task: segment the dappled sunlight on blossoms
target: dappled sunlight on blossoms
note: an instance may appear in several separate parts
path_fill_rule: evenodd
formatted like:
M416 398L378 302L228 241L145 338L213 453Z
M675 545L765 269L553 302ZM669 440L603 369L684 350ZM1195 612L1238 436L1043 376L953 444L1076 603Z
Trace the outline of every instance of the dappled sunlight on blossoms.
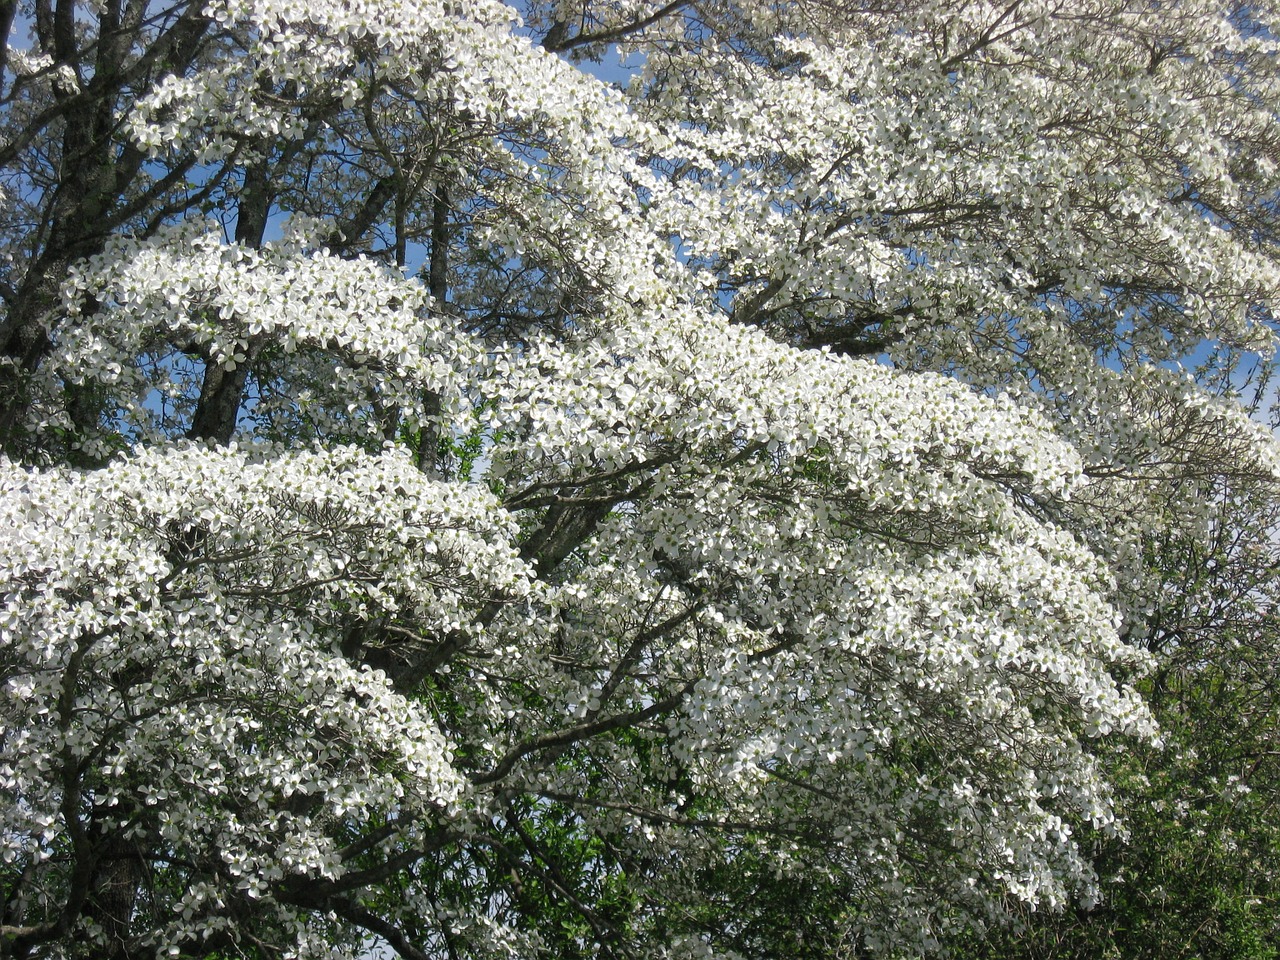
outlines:
M1260 622L1275 547L1244 531L1280 481L1280 446L1255 417L1265 394L1280 273L1275 253L1277 53L1273 10L1061 4L614 2L509 5L427 0L221 0L168 7L50 0L31 20L32 43L0 68L0 866L0 955L363 958L375 944L406 958L943 956L1029 916L1084 916L1116 883L1095 864L1127 839L1126 802L1141 779L1116 757L1159 755L1169 650L1205 637L1224 650ZM606 56L630 63L625 84L601 81Z

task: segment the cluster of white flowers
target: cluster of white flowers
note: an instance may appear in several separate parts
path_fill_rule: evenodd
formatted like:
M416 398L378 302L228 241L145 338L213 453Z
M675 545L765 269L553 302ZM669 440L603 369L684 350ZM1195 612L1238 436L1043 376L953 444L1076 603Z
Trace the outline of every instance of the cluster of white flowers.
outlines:
M253 357L311 370L309 387L294 379L292 395L283 403L271 403L271 377L260 372L262 401L252 412L261 432L270 435L285 432L280 418L295 417L300 399L314 416L344 416L351 430L379 437L386 427L371 412L375 406L396 411L403 422L420 422L423 391L432 390L453 408L461 401L462 378L476 351L448 318L432 308L423 288L371 261L342 259L321 251L305 252L290 241L253 250L224 242L195 223L164 231L146 241L114 240L102 254L76 265L63 287L64 312L58 316L57 349L45 373L51 392L62 382L103 384L120 398L120 414L140 438L161 439L180 429L200 388L173 355L194 355L229 372ZM66 422L43 411L43 429ZM107 431L119 430L119 418L106 426Z
M160 873L140 938L158 948L249 936L263 922L299 957L362 948L343 928L412 933L415 949L493 957L553 953L556 937L614 936L590 896L635 913L619 926L656 957L730 956L722 939L658 914L657 902L719 910L707 879L737 868L791 884L808 875L858 896L841 920L862 949L907 956L942 950L950 925L998 920L1009 899L1054 908L1098 893L1077 829L1118 830L1095 738L1159 736L1132 684L1148 660L1129 644L1158 598L1148 550L1152 528L1207 538L1215 477L1280 478L1280 448L1240 407L1173 368L1209 339L1224 351L1269 349L1264 307L1280 295L1275 253L1244 226L1280 184L1269 152L1248 166L1242 144L1273 141L1277 28L1248 30L1196 0L1170 29L1199 38L1165 50L1159 17L1096 3L914 3L910 11L852 14L832 5L698 2L698 16L663 16L660 2L529 5L531 25L617 38L644 62L624 94L538 47L498 0L210 0L201 13L211 30L192 68L160 76L120 113L129 156L210 166L209 204L248 203L250 165L282 178L270 212L299 214L287 239L254 247L227 241L203 219L115 237L59 274L19 413L30 443L83 465L0 465L0 854L52 917L74 865L92 875L98 837L134 844ZM429 236L432 290L373 259L322 245L368 213L399 221L387 261ZM244 374L231 445L184 442L211 382ZM474 451L469 476L435 481L423 469L439 441ZM31 54L20 69L49 75L50 96L88 96L71 67ZM531 914L568 904L590 934Z
M164 924L176 941L193 938L236 896L265 897L272 884L290 875L334 879L347 870L334 829L403 819L410 838L416 821L455 817L466 786L452 762L454 749L424 705L395 691L387 676L342 656L343 632L402 618L427 638L466 631L477 608L494 599L516 600L526 591L526 572L509 541L514 532L487 491L434 484L394 448L375 458L348 447L313 453L266 448L218 450L185 446L151 449L92 474L24 469L5 461L0 486L0 531L6 546L0 565L0 647L3 651L1 772L2 861L44 862L86 826L66 818L69 785L95 813L95 830L114 823L158 843L175 859L207 865L225 884L192 888Z
M541 589L530 609L510 608L494 627L506 640L501 683L482 667L471 678L489 702L473 733L496 760L531 736L602 716L635 713L675 695L659 753L649 739L608 748L615 800L642 811L655 804L650 785L678 767L690 792L718 798L718 819L742 823L786 822L794 802L825 826L845 868L865 890L899 890L895 924L930 916L929 894L902 884L912 858L937 854L906 840L868 860L864 851L920 816L946 828L948 864L936 864L936 877L985 877L965 898L980 904L996 887L1036 903L1062 903L1092 877L1063 818L1111 827L1110 792L1077 739L1119 731L1153 737L1154 728L1140 699L1109 676L1114 664L1141 668L1144 658L1118 640L1111 572L1070 534L1043 523L1029 503L1059 504L1082 482L1080 459L1039 414L931 375L903 375L878 364L798 350L702 313L654 317L569 346L547 342L495 364L486 424L496 437L493 471L508 481L512 505L597 497L616 502L587 545L573 577ZM689 885L703 857L688 857L689 836L658 836L609 807L591 821L623 847L675 845ZM523 774L529 790L590 797L590 768L535 766ZM521 639L556 623L557 643L531 646ZM540 690L541 706L532 714L519 691ZM799 776L826 801L794 790ZM779 870L796 854L773 849ZM680 798L662 798L659 809L680 807Z

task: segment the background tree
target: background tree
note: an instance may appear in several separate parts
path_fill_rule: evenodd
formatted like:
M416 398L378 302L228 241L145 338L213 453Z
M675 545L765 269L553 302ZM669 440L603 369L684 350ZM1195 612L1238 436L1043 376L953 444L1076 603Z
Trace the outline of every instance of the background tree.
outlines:
M13 956L357 956L375 936L406 957L917 955L958 949L1027 916L1098 901L1094 856L1111 877L1139 862L1116 829L1117 789L1166 805L1130 811L1140 848L1179 863L1188 817L1226 851L1243 836L1261 858L1232 898L1268 889L1263 800L1238 836L1215 827L1245 793L1226 777L1244 755L1158 751L1153 708L1177 743L1206 710L1239 719L1242 749L1266 769L1269 683L1275 443L1236 396L1274 336L1277 75L1274 10L1120 4L530 4L521 14L498 3L222 0L206 4L40 0L22 13L33 40L4 47L0 299L1 556L0 949ZM624 92L576 68L616 47L642 64ZM1237 655L1260 671L1214 700Z

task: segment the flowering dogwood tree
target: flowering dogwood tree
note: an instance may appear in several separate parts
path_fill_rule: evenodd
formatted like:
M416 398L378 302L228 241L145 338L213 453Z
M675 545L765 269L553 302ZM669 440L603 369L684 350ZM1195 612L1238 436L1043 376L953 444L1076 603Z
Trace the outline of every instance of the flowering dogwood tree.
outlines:
M1276 446L1232 394L1272 344L1280 79L1272 8L1011 0L1007 3L648 2L527 4L422 0L37 1L0 7L9 35L0 64L0 298L0 953L16 956L359 956L376 940L405 957L922 955L1020 911L1092 902L1098 886L1080 830L1120 831L1098 743L1160 735L1135 687L1175 579L1152 556L1161 541L1222 538L1222 486L1268 491L1280 468ZM634 66L624 91L580 67L621 52Z

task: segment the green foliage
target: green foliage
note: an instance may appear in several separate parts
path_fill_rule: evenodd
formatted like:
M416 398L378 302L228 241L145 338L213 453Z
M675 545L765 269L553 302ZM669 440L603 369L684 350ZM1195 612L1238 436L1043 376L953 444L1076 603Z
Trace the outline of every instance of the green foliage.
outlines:
M1280 570L1275 563L1275 495L1269 486L1218 491L1219 510L1208 546L1158 532L1149 539L1146 561L1161 579L1166 602L1154 612L1146 641L1156 663L1141 687L1162 728L1162 746L1114 744L1100 755L1120 795L1126 828L1124 835L1091 838L1104 899L1094 909L1077 908L1061 914L1024 912L1018 927L967 942L960 952L966 958L1009 957L1029 960L1150 957L1170 960L1273 960L1280 955L1280 638L1276 599L1280 591Z

